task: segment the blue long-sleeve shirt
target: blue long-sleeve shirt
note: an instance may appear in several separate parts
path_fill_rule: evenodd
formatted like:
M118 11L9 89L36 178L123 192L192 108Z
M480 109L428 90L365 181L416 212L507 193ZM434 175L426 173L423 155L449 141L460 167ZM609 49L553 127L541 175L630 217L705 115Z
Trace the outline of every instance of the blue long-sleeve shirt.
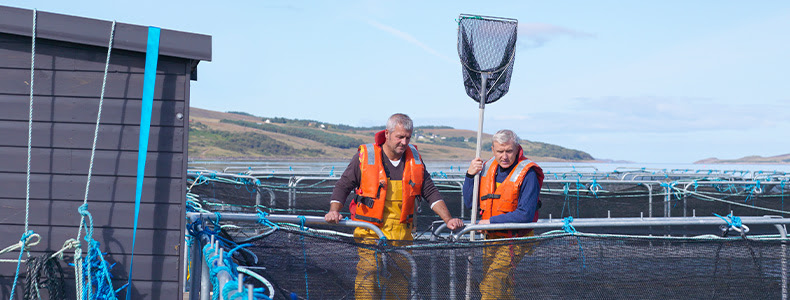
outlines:
M538 197L540 188L536 172L530 168L522 184L519 189L518 205L515 211L508 213L490 217L490 223L526 223L533 222L537 208ZM474 186L474 177L467 174L463 186L463 198L467 209L471 209L472 205L472 197ZM497 183L503 182L507 177L512 169L517 164L513 164L509 168L505 169L498 167L495 179Z

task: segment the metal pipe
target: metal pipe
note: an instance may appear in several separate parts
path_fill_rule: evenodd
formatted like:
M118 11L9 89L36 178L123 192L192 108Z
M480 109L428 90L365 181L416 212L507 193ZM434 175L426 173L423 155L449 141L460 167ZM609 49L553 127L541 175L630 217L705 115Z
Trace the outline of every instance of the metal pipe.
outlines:
M211 290L212 288L210 278L210 272L209 267L206 263L202 263L201 272L201 277L200 296L200 300L209 300L211 297Z
M301 224L301 217L305 219L305 224L331 225L337 225L345 227L362 227L374 231L378 236L380 238L385 236L380 228L370 223L358 221L346 220L342 220L337 224L327 223L323 217L311 216L279 215L273 214L265 217L272 222L280 222L297 224ZM258 214L230 213L222 213L220 218L224 221L258 222L259 218ZM201 218L205 220L215 220L217 215L213 214L191 212L186 214L188 218L193 221Z
M653 200L652 189L652 184L646 183L641 183L643 184L647 187L649 195L648 202L649 206L648 211L649 209L648 216L648 217L652 217L652 204Z
M202 243L197 236L192 236L193 241L191 249L189 249L192 253L190 280L190 300L198 300L200 293L197 292L201 289L203 264L202 262L203 256L202 247Z
M673 217L637 218L574 218L572 225L577 228L582 227L630 227L653 226L672 226L687 225L691 226L700 225L728 225L723 219L716 217ZM530 223L511 223L476 225L468 225L452 236L457 239L469 232L481 230L499 230L506 229L513 230L517 229L560 228L564 225L563 219L557 219L551 220L541 219L536 222ZM753 225L765 225L790 224L790 219L783 218L761 217L740 217L742 224ZM446 228L446 224L441 224L433 234L440 235Z

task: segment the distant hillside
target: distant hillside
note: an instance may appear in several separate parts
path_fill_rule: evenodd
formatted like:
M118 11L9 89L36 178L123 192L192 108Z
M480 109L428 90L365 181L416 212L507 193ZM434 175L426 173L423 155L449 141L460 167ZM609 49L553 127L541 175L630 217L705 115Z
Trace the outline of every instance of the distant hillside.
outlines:
M252 160L261 159L294 160L348 160L355 153L358 145L372 142L375 132L383 130L385 126L367 127L357 127L341 124L333 124L312 120L261 117L243 112L216 112L192 107L190 111L189 154L191 160L224 159ZM476 144L476 131L455 129L447 126L416 126L413 134L412 143L417 145L423 158L428 161L469 160L474 157ZM587 153L541 142L521 141L526 155L531 159L538 161L591 161L595 159ZM483 134L485 156L490 155L490 134Z
M732 160L713 158L709 158L701 160L695 162L695 164L790 164L790 153L787 154L768 157L756 156L749 156L737 159L730 159Z

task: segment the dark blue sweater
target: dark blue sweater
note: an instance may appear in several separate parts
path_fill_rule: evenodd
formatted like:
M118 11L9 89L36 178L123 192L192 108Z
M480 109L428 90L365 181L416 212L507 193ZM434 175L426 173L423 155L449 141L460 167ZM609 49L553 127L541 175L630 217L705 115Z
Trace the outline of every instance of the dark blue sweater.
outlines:
M540 190L539 184L535 170L529 170L520 188L517 209L512 212L500 215L494 216L489 219L490 223L526 223L533 222L537 208L538 197ZM471 209L472 205L472 197L474 186L474 177L467 174L463 186L463 198L467 209ZM513 164L507 169L498 168L496 175L496 182L501 183L506 179L512 169L517 164Z

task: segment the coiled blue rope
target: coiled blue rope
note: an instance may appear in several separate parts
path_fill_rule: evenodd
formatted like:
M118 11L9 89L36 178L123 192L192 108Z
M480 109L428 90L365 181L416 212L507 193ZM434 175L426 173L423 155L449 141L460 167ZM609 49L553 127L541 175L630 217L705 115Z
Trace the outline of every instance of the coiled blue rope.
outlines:
M129 282L117 290L113 290L110 270L114 265L110 265L104 260L103 254L100 250L100 243L92 237L94 230L92 216L88 209L88 204L84 202L78 209L79 214L89 220L84 225L86 228L86 234L84 239L88 244L88 248L86 256L81 266L75 266L75 268L81 267L83 270L82 274L86 276L88 280L83 281L83 286L82 290L84 299L116 299L115 293L130 285ZM97 294L93 295L93 286ZM126 293L131 293L128 289Z

